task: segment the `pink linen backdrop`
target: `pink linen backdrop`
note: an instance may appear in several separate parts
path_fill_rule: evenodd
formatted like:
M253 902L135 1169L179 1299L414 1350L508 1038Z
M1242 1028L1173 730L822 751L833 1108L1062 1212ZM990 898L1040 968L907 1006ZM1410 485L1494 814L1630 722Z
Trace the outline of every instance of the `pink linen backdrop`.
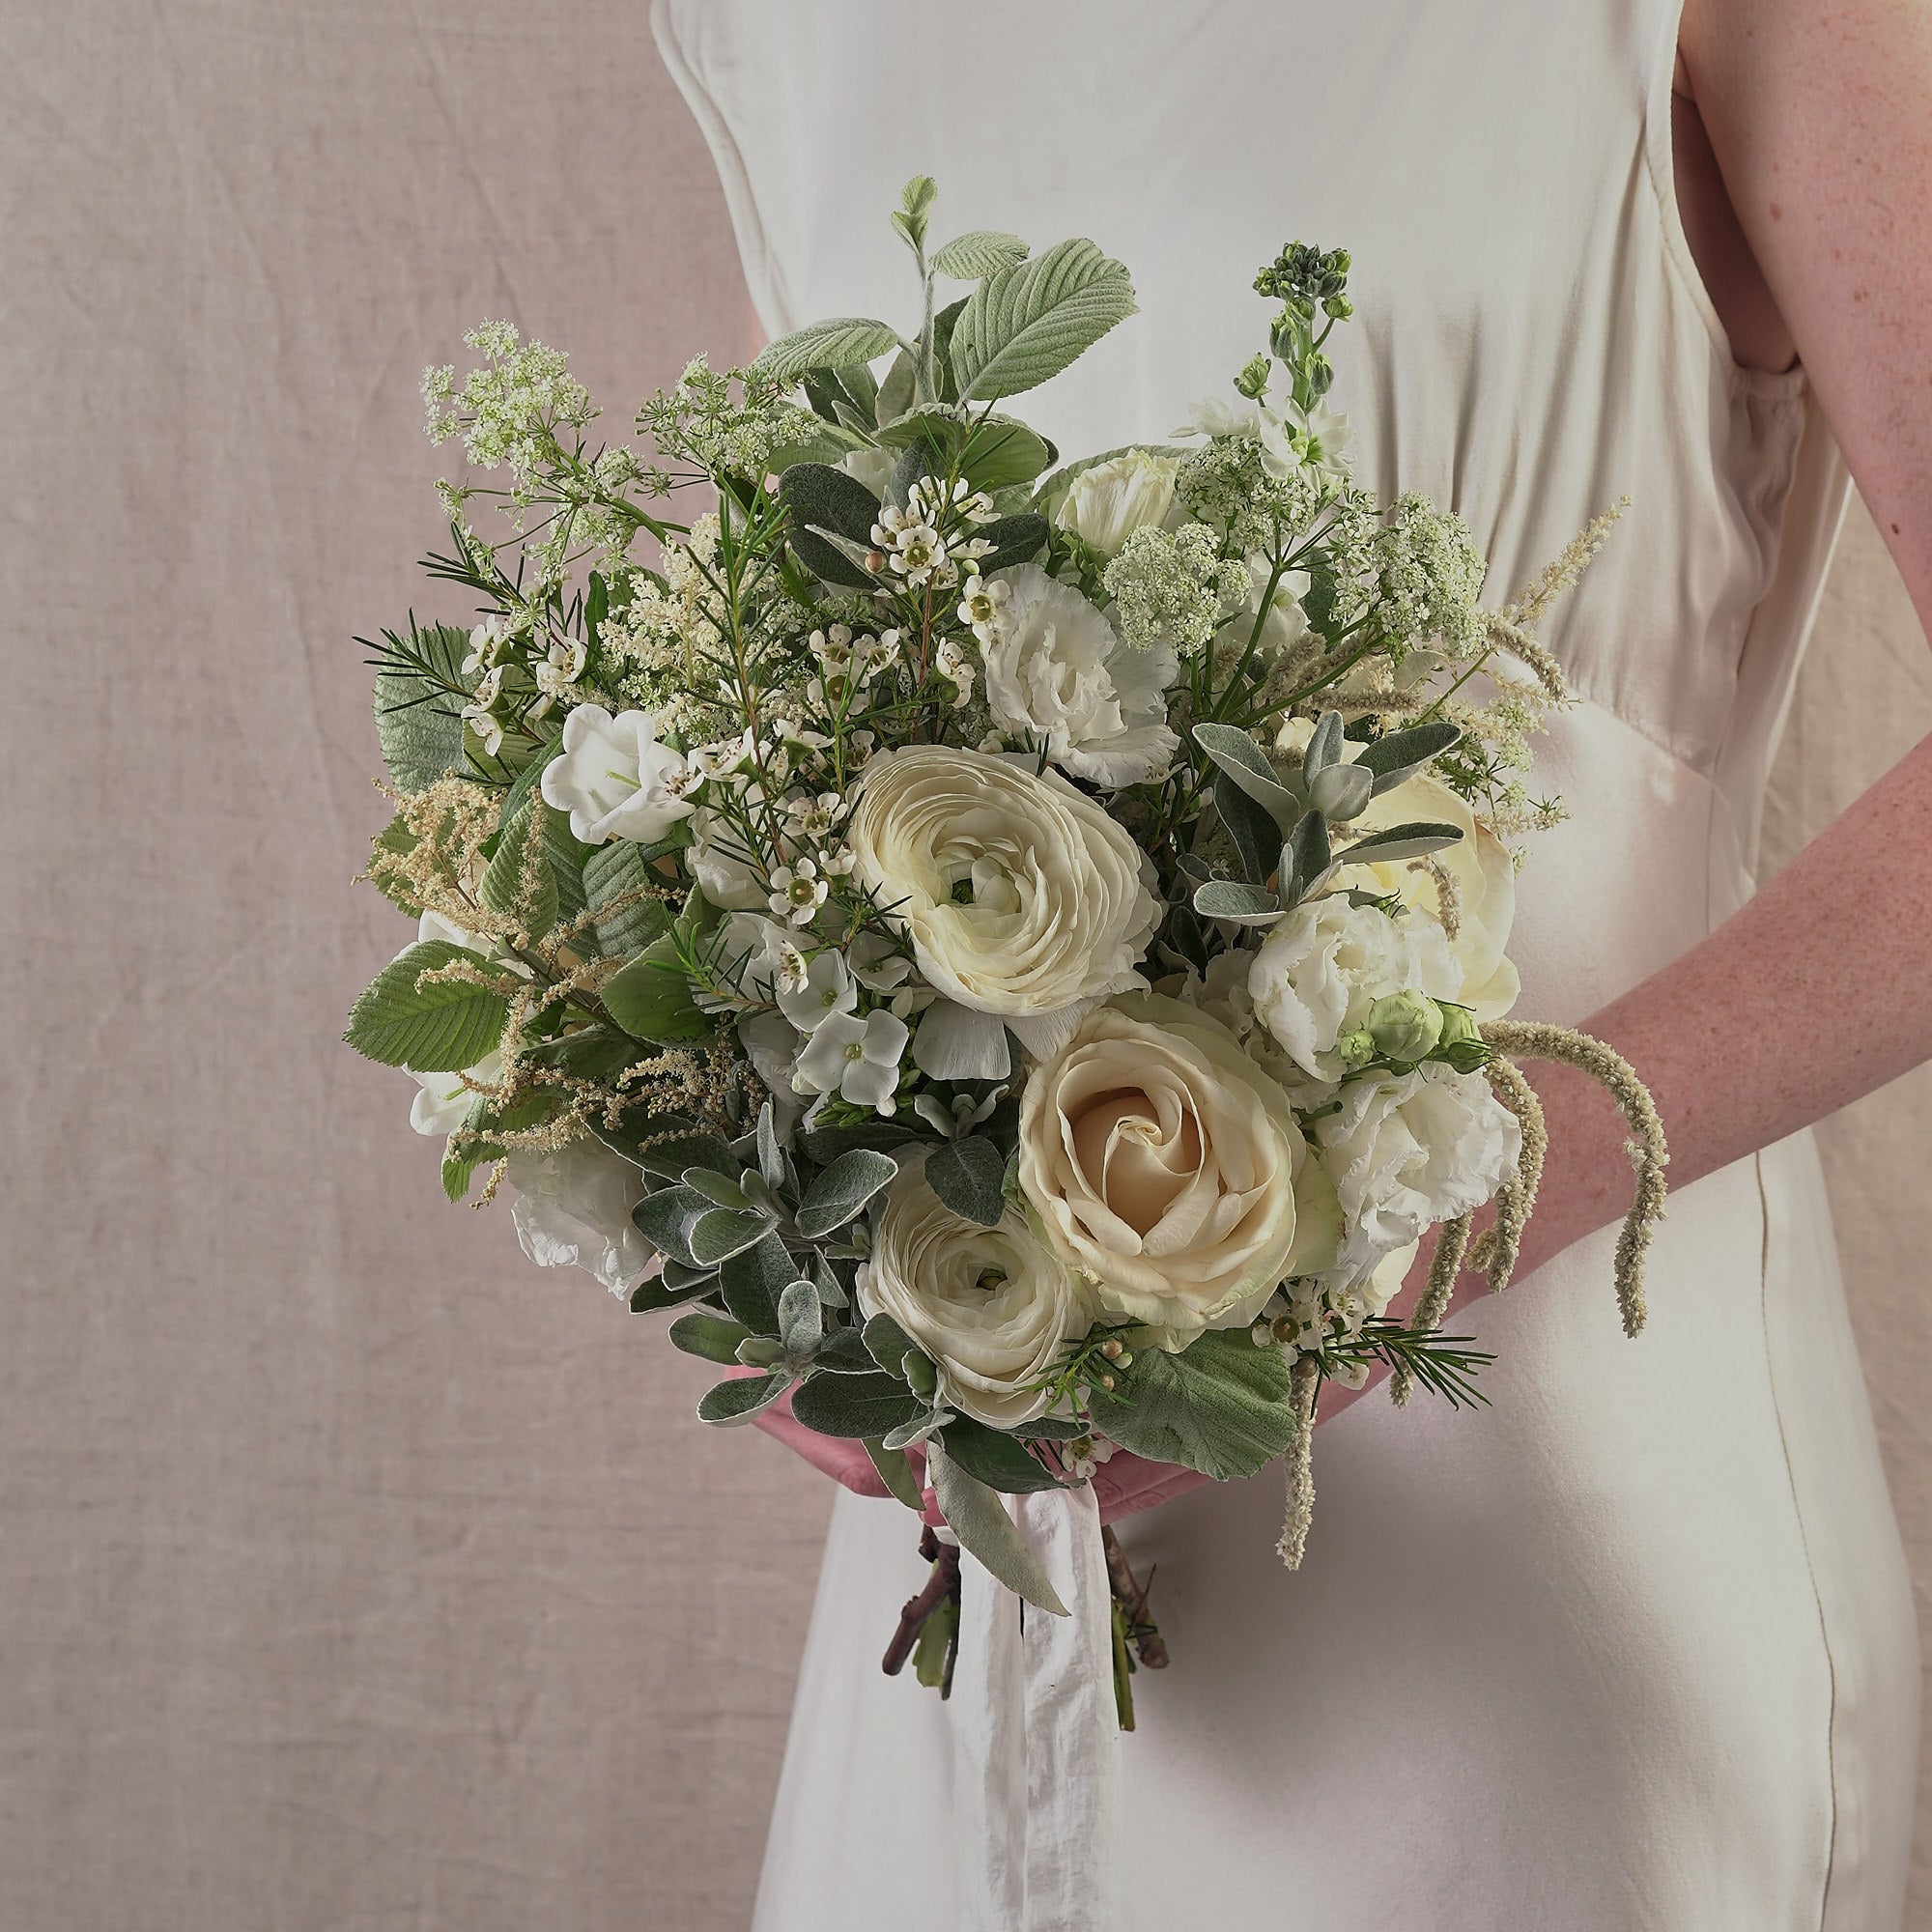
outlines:
M0 12L0 366L7 384L5 781L5 1341L0 1359L0 1918L8 1932L515 1931L724 1930L746 1923L829 1496L762 1436L701 1431L687 1414L706 1378L583 1276L536 1273L518 1255L507 1216L441 1206L435 1144L408 1134L409 1083L336 1044L347 1004L407 932L356 872L384 815L356 631L462 610L411 567L440 531L415 386L424 361L461 360L463 327L499 314L561 347L617 421L698 348L728 363L742 348L746 299L709 156L654 54L640 6L179 0L165 8L14 0ZM1832 1123L1826 1146L1880 1423L1921 1592L1932 1584L1932 1434L1918 1399L1932 1351L1924 1298L1931 1080L1919 1074ZM1779 770L1771 838L1783 857L1932 724L1932 662L1869 523L1855 513ZM1919 1870L1915 1923L1932 1923L1932 1868Z

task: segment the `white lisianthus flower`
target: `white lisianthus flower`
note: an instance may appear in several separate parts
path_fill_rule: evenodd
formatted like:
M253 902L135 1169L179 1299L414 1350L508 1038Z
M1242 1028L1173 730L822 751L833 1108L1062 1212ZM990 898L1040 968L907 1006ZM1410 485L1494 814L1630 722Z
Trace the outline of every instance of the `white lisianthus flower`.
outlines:
M698 807L692 817L692 843L686 855L691 871L708 903L721 909L764 911L771 895L765 873L746 848L740 834L714 807Z
M848 832L856 878L907 935L925 982L957 1006L985 1014L1038 1017L1139 984L1138 960L1163 911L1144 880L1144 858L1124 829L1055 773L1037 774L1015 760L939 746L917 745L881 753L864 769Z
M1138 528L1164 524L1174 506L1178 461L1152 450L1136 448L1081 471L1068 486L1057 507L1055 521L1110 559Z
M799 1091L816 1094L838 1093L843 1099L890 1117L895 1112L900 1062L910 1035L905 1021L888 1010L876 1009L863 1018L849 1011L823 1016L797 1055L792 1083Z
M1336 1111L1311 1123L1321 1162L1334 1181L1348 1228L1337 1264L1338 1278L1369 1276L1389 1255L1418 1239L1428 1227L1484 1206L1517 1165L1520 1151L1520 1124L1480 1073L1461 1073L1435 1062L1407 1073L1371 1076L1345 1086Z
M1340 894L1306 901L1273 926L1250 967L1247 987L1256 1016L1304 1074L1315 1080L1337 1082L1348 1069L1336 1046L1341 1034L1364 1022L1377 998L1416 988L1438 1000L1457 1000L1463 976L1438 924L1422 916L1394 919L1375 908L1355 906Z
M494 1048L482 1061L461 1072L422 1072L405 1068L420 1089L412 1102L411 1124L415 1133L427 1136L448 1136L463 1125L478 1096L465 1082L466 1078L483 1086L494 1086L502 1080L503 1063L500 1051Z
M613 717L600 705L578 705L564 719L561 753L545 768L540 783L542 797L553 809L568 812L573 835L584 844L601 844L613 837L643 844L660 839L694 809L681 795L688 774L682 754L657 740L657 720L649 713L632 709Z
M546 1152L511 1151L505 1179L518 1194L511 1213L524 1253L539 1266L576 1265L584 1268L614 1293L622 1294L652 1262L654 1252L632 1221L632 1210L645 1192L640 1172L630 1162L586 1136Z
M872 1255L857 1271L856 1299L864 1316L890 1316L939 1369L939 1403L994 1428L1009 1429L1042 1414L1051 1396L1037 1385L1051 1374L1065 1343L1085 1335L1093 1321L1092 1303L1077 1280L1035 1236L1021 1211L1011 1208L990 1229L962 1219L939 1201L917 1166L909 1166L891 1183L872 1218Z
M1076 590L1029 562L1009 572L1009 594L993 636L981 639L988 707L999 725L1043 746L1050 760L1071 774L1111 788L1143 781L1165 772L1179 743L1167 722L1166 691L1178 672L1174 645L1163 639L1143 650L1130 649L1105 615Z
M1056 1253L1089 1283L1103 1313L1151 1325L1162 1347L1179 1349L1202 1330L1248 1323L1286 1276L1330 1265L1340 1227L1331 1188L1309 1153L1285 1091L1257 1066L1226 1028L1176 1001L1138 994L1092 1013L1061 1053L1035 1069L1022 1095L1018 1180Z

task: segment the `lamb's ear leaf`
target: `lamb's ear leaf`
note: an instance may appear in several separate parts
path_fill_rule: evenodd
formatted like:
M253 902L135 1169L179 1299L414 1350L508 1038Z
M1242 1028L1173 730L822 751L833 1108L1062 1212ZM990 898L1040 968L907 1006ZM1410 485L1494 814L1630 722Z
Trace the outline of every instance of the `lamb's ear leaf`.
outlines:
M801 562L827 582L870 589L874 579L833 541L815 532L823 530L863 550L870 546L870 531L880 513L881 501L855 477L827 464L800 463L785 469L780 480L780 494L789 513L788 542Z
M1276 864L1281 830L1273 814L1239 786L1225 770L1216 774L1213 791L1215 807L1233 841L1249 884L1264 888Z
M1246 731L1228 725L1208 721L1193 726L1193 736L1222 776L1266 810L1274 820L1278 833L1286 831L1304 809L1304 802L1292 787L1284 783L1267 758Z
M927 1472L943 1516L961 1543L997 1579L1033 1606L1058 1616L1069 1615L1037 1558L1021 1537L998 1493L956 1463L937 1440L928 1440L926 1455Z
M1127 1367L1112 1367L1113 1390L1092 1387L1089 1406L1094 1427L1112 1441L1150 1460L1180 1463L1221 1481L1252 1475L1290 1447L1297 1427L1288 1367L1279 1349L1255 1347L1246 1328L1205 1332L1179 1354L1151 1348L1135 1350Z
M701 1400L697 1411L699 1419L717 1426L729 1427L745 1424L777 1402L791 1384L793 1378L787 1371L776 1369L762 1376L736 1378L714 1385Z
M1449 823L1418 821L1382 829L1342 849L1335 857L1339 867L1361 863L1384 863L1428 855L1461 841L1464 836L1461 828Z
M1458 726L1438 720L1389 734L1365 747L1352 762L1372 773L1374 794L1378 796L1406 781L1431 760L1456 746L1463 734Z

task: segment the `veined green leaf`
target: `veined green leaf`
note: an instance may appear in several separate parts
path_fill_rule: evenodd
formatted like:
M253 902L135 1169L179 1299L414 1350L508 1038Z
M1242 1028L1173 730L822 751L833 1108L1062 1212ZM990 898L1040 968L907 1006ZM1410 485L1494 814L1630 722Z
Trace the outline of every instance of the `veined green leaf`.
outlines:
M671 915L665 901L649 895L666 881L652 870L634 842L614 838L590 850L583 864L582 880L588 905L599 909L594 927L600 952L610 957L628 957L639 952L670 927ZM607 914L602 909L631 894L639 895Z
M533 933L546 933L558 922L560 898L556 878L550 863L547 837L538 829L542 846L535 865L533 881L527 878L533 812L548 811L540 801L527 801L505 827L479 889L483 903L495 911L519 920Z
M933 258L933 267L940 272L955 280L976 280L1024 261L1030 253L1029 244L1019 237L1003 231L980 230L961 235L943 246Z
M1124 266L1103 255L1091 241L1071 239L1037 257L995 271L979 284L953 329L950 349L952 368L961 400L990 400L1030 390L1060 373L1111 328L1137 311L1130 278Z
M848 365L867 363L900 345L896 332L884 323L863 318L835 318L796 330L765 346L752 367L781 382L802 376L807 369L839 369Z
M405 793L417 793L464 762L462 710L477 679L461 668L469 648L468 633L453 626L435 625L419 629L412 622L408 639L386 632L375 682L374 710L383 757L392 781Z
M464 1070L483 1060L498 1043L508 1012L503 995L459 979L417 987L422 973L460 963L483 972L488 964L481 956L442 940L413 945L383 971L353 1007L345 1041L372 1060L420 1072Z
M1122 1447L1151 1460L1180 1463L1219 1480L1250 1476L1288 1449L1297 1429L1288 1367L1279 1348L1257 1348L1245 1327L1203 1333L1179 1354L1150 1348L1135 1350L1127 1367L1113 1367L1114 1389L1091 1388L1089 1406L1095 1428Z

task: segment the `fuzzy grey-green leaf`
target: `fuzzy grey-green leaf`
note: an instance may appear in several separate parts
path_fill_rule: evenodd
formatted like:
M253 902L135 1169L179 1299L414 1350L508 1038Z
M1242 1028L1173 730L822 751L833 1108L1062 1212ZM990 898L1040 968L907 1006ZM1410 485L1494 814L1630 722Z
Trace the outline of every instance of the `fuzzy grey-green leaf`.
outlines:
M942 1513L961 1543L995 1577L1031 1605L1058 1617L1069 1614L1036 1557L1020 1536L998 1493L966 1471L935 1441L927 1446L927 1472Z
M954 280L975 280L1024 261L1030 252L1029 244L1017 236L1003 231L981 230L965 233L944 245L933 258L933 267Z
M865 1149L853 1149L841 1154L813 1180L800 1203L796 1216L799 1233L809 1239L818 1239L854 1218L895 1177L898 1168L888 1154Z

